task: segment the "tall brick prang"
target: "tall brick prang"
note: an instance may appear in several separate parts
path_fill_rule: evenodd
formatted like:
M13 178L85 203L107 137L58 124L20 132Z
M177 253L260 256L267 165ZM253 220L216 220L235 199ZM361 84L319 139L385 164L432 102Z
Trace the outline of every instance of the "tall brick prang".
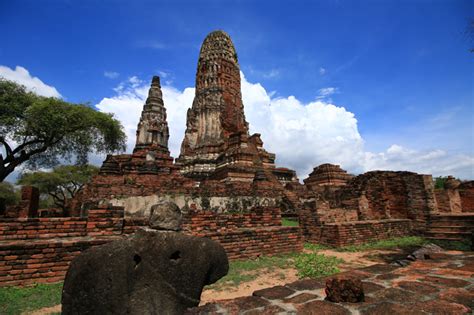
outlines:
M281 179L285 181L296 181L295 173L290 170L282 169L277 169L278 175L274 174L275 166L275 155L264 150L260 134L249 135L248 123L245 118L244 107L242 100L240 71L235 48L228 34L222 31L214 31L205 38L200 51L196 77L196 92L192 107L188 110L186 132L181 148L181 153L177 161L183 175L200 180L205 179L215 179L225 181L253 181L258 173L257 180L262 179L262 169L269 170L267 179L272 180Z

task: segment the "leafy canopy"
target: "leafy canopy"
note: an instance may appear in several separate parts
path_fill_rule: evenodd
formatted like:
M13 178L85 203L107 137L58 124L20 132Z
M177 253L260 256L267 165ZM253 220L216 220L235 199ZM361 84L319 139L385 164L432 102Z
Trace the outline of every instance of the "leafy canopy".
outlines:
M50 172L39 171L37 172L24 173L18 181L18 184L23 185L29 185L37 187L41 194L46 194L52 197L54 205L64 210L67 208L67 201L75 196L90 179L94 175L98 173L99 169L98 167L90 165L62 165L57 167L56 167Z
M0 181L4 180L19 165L26 162L26 167L33 169L40 166L49 167L59 164L59 159L69 160L74 156L79 164L83 164L87 162L88 153L94 151L98 153L109 153L124 150L126 137L122 129L121 123L108 114L99 112L84 104L75 105L56 98L43 97L27 91L25 87L0 78L0 143L3 147L3 151L0 157Z
M0 182L0 199L3 199L4 204L7 205L11 205L15 204L19 201L20 197L20 194L18 190L10 183L6 182L2 182L1 184Z

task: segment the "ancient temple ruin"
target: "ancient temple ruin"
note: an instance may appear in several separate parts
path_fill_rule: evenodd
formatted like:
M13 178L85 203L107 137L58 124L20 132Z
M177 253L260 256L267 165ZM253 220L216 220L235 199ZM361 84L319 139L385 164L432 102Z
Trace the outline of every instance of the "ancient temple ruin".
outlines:
M265 151L260 133L250 135L241 94L240 73L236 50L228 34L222 31L214 31L205 38L200 51L197 68L195 98L187 113L186 130L179 157L175 160L168 149L169 130L166 114L166 102L163 98L159 78L153 77L149 91L137 128L135 148L132 153L107 156L99 171L71 203L70 216L57 218L38 218L36 209L38 194L32 194L30 188L24 187L24 198L18 207L5 212L9 217L0 219L0 262L12 258L11 266L0 270L0 285L13 285L62 279L71 259L85 248L106 243L134 232L146 224L151 207L162 202L171 202L177 205L183 213L183 233L207 237L217 241L223 246L230 260L264 255L301 251L304 241L335 246L342 246L398 236L414 235L455 240L469 238L474 227L474 182L459 183L451 178L443 189L435 189L431 175L390 171L375 171L355 176L348 173L339 166L327 163L316 167L310 175L300 183L294 170L275 166L275 154ZM282 215L299 219L299 226L281 226ZM20 268L28 270L20 275L14 272ZM40 268L29 268L32 264Z

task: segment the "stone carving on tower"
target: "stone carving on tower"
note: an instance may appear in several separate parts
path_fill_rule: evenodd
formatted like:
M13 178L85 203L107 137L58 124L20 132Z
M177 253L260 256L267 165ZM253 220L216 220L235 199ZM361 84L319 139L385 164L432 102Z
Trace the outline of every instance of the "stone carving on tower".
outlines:
M169 153L168 148L169 131L166 116L166 110L163 103L162 94L160 83L160 79L158 76L154 76L152 82L146 102L144 105L140 120L138 124L136 135L136 144L134 150L134 152L142 150L155 151L159 151Z

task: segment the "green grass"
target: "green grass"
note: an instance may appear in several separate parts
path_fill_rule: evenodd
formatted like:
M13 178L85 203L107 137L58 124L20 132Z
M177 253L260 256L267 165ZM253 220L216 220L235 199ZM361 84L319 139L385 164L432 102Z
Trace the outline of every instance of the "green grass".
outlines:
M36 310L41 308L54 306L60 304L61 300L63 282L60 283L48 284L41 284L25 287L4 287L0 288L0 314L7 314L11 315L16 314L20 314L26 311Z
M306 243L304 245L304 249L310 250L314 252L321 250L332 249L328 246L320 244Z
M369 250L378 249L386 249L403 248L417 246L421 246L425 244L429 243L429 241L421 237L413 236L408 236L406 237L402 237L372 242L367 243L359 245L352 245L343 247L336 249L339 251L353 252Z
M340 272L338 265L344 262L342 259L332 256L328 256L321 254L312 253L310 254L302 254L298 255L295 259L295 266L298 271L297 275L301 278L305 278L307 277L314 278L331 275Z
M291 227L299 226L299 222L297 220L285 218L282 218L281 223L282 226L293 226Z

